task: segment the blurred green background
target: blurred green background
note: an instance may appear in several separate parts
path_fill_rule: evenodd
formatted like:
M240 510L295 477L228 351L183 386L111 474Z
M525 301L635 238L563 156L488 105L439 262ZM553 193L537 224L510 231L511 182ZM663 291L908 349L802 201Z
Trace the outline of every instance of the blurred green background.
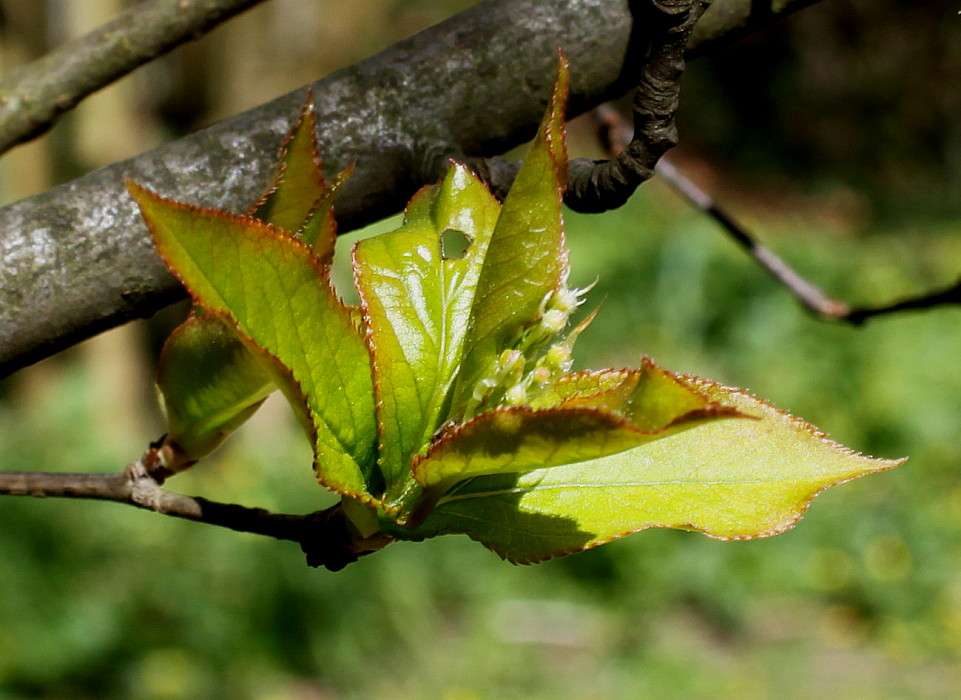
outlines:
M0 498L0 698L233 698L265 700L390 697L451 699L536 698L956 698L961 687L961 311L955 308L883 318L858 329L811 319L709 221L682 202L664 182L652 182L621 210L596 217L570 215L568 225L575 285L599 281L590 298L602 311L578 345L579 367L635 365L643 353L665 366L745 388L814 423L848 446L883 457L912 456L907 466L825 492L794 531L769 540L723 544L689 532L649 531L583 554L533 567L513 567L462 536L393 546L338 573L308 569L296 546L188 523L108 503ZM941 3L820 2L790 21L691 67L676 161L810 279L851 303L879 303L951 283L961 270L959 179L961 172L961 89L948 80L961 62L959 22ZM472 2L309 2L275 0L92 99L49 135L0 159L4 203L297 87L451 14ZM0 383L0 469L118 470L163 431L151 394L152 352L178 310L111 332ZM214 457L169 485L184 492L290 512L309 512L329 502L312 478L309 450L282 401L272 401ZM44 3L4 1L0 56L5 70L118 12L121 2ZM592 154L591 125L582 120L571 125L574 155Z

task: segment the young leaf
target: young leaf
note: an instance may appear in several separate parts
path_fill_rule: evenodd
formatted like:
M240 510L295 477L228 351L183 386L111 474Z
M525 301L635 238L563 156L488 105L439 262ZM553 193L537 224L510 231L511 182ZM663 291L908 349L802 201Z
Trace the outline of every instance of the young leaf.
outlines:
M342 494L365 499L379 481L375 466L376 435L370 362L362 336L331 288L324 268L304 244L257 220L173 202L129 182L130 193L139 204L161 256L187 288L196 303L226 317L241 337L277 361L279 383L293 405L302 407L301 417L314 442L316 467L321 482Z
M686 385L678 375L659 368L649 358L643 358L640 370L616 370L586 371L562 376L541 390L530 403L532 408L562 407L567 408L594 408L609 411L629 421L632 426L642 431L657 431L678 422L685 416L697 413L712 413L716 415L740 415L735 411L712 402L703 394Z
M280 158L272 183L262 198L250 211L250 215L292 233L297 233L316 209L317 201L328 191L322 173L316 138L316 114L309 96L296 122L281 145Z
M463 166L453 166L441 185L423 189L409 205L403 226L396 231L359 242L353 252L355 279L368 329L368 343L372 359L380 438L380 466L386 480L388 504L398 500L411 483L410 458L424 447L440 421L461 356L474 289L499 206L483 184ZM447 259L442 249L442 234L456 228L472 241L462 259Z
M712 420L740 415L736 411L711 402L670 374L647 361L640 370L569 375L553 385L556 396L552 405L535 408L523 406L488 411L449 431L434 443L423 458L415 460L412 468L415 479L426 487L445 490L458 481L482 475L513 473L580 462L618 453Z
M169 430L160 451L164 465L171 472L180 471L208 454L248 418L275 387L271 375L255 352L212 314L200 314L195 310L189 319L167 339L158 370L157 385L168 419ZM333 195L349 174L349 170L338 175L329 187L322 176L315 135L316 117L309 99L281 147L278 167L271 185L252 211L252 216L291 232L298 232L302 240L327 264L332 259L336 229L331 215Z
M569 78L566 60L562 59L546 114L501 210L484 262L473 303L471 323L454 406L466 405L479 382L502 351L513 343L521 329L538 318L544 300L565 282L568 270L561 206L566 179L566 154L564 138L565 107Z
M157 384L163 403L168 424L168 434L164 442L164 467L173 472L177 472L210 453L234 430L246 421L275 387L258 359L239 340L233 331L212 313L191 316L173 332L166 342L158 364Z
M315 203L313 210L297 231L300 239L311 248L318 259L325 265L330 265L333 259L337 230L336 224L333 214L333 200L340 188L353 172L353 166L349 166L334 177L324 192Z
M710 399L755 419L714 421L612 456L547 469L480 477L463 482L442 498L421 529L406 536L414 538L452 532L466 533L514 563L532 563L590 548L649 527L668 527L694 530L722 540L740 540L776 535L794 526L818 492L851 479L897 466L901 461L866 458L835 444L809 425L746 394L702 380L681 377L681 382Z

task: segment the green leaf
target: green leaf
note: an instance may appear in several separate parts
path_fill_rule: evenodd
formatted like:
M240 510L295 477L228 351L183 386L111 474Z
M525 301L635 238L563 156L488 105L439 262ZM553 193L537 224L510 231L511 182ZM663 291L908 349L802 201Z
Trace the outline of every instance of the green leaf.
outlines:
M275 386L261 359L226 325L210 314L199 314L195 311L189 319L167 339L158 369L157 386L163 402L169 429L161 451L165 468L175 473L207 455L248 418ZM254 217L299 235L327 263L332 259L336 229L331 215L333 195L349 174L349 170L338 175L329 187L322 176L315 135L316 119L309 97L299 117L281 146L277 171L270 186L252 212Z
M410 458L424 447L442 419L448 394L460 361L474 290L499 206L483 184L463 166L454 165L441 185L423 189L408 206L404 225L396 231L359 242L352 253L356 281L368 329L368 343L372 359L380 437L380 466L386 482L388 504L398 500L411 484ZM456 228L472 241L462 259L446 259L442 249L442 234Z
M547 296L562 286L568 273L562 214L563 191L566 184L566 159L564 121L569 79L566 61L562 59L557 78L544 119L505 201L496 225L479 278L465 354L457 389L456 406L466 406L477 385L503 350L513 345L524 326L535 321Z
M319 260L325 265L330 265L333 260L337 230L336 222L333 215L333 201L340 188L352 174L353 166L349 166L334 177L323 193L314 204L314 209L300 228L298 234L300 239L311 248Z
M250 211L250 215L292 233L297 233L316 210L318 201L328 191L323 177L316 139L316 115L309 95L301 113L282 144L279 161L272 183L263 197Z
M549 406L545 400L539 404L491 410L446 432L436 440L424 457L413 462L414 479L426 487L444 490L458 481L481 475L513 473L580 462L618 453L690 428L703 422L739 415L736 411L722 407L686 386L672 374L662 371L646 360L643 369L581 373L564 377L553 385Z
M563 376L543 389L529 404L534 408L558 407L571 408L595 408L609 411L626 420L634 427L643 431L657 431L681 421L684 416L705 412L721 415L739 415L734 411L710 402L704 395L690 388L675 374L659 368L649 358L643 358L640 369L586 371Z
M239 340L233 331L211 312L191 316L173 332L166 342L158 364L157 385L161 395L168 423L168 434L165 440L165 467L174 472L179 471L210 453L234 430L252 414L275 387L260 361Z
M395 535L414 539L445 533L465 533L514 563L532 563L586 549L649 527L667 527L694 530L722 540L740 540L776 535L794 526L818 492L851 479L897 466L902 461L870 459L833 443L813 427L746 394L698 379L680 378L690 389L754 419L714 421L621 453L595 460L519 473L480 477L461 483L443 497L420 530Z
M322 483L343 494L362 499L379 486L375 462L376 431L370 363L363 337L330 286L326 269L303 243L255 219L173 202L129 182L130 193L140 206L159 252L199 305L223 315L241 337L276 361L278 382L299 413L314 443L315 467Z

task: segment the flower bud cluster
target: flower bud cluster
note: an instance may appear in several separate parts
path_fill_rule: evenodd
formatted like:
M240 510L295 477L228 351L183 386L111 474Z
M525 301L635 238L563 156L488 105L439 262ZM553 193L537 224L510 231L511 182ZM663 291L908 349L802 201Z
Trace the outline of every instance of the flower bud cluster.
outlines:
M494 363L488 374L476 384L471 398L478 403L482 403L487 399L498 389L517 384L523 376L526 363L525 355L518 349L510 348L503 351Z
M583 301L582 297L593 285L583 289L571 289L565 286L550 292L542 299L537 318L519 333L516 341L493 362L489 371L475 386L467 414L471 415L484 404L526 405L558 377L570 371L572 363L572 348L577 337L593 319L593 314L563 337L558 338L567 326L571 315Z

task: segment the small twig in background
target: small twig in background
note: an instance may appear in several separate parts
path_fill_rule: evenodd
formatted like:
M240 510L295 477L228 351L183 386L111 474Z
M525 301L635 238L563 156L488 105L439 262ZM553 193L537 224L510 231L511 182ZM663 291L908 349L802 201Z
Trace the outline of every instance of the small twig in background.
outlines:
M920 310L948 304L961 304L961 281L943 290L927 293L882 306L853 308L845 302L831 297L817 286L804 278L771 250L761 244L747 228L721 207L705 192L685 176L665 157L657 163L656 172L668 182L690 203L713 219L773 277L791 292L805 308L821 318L860 325L869 318L903 311ZM618 153L630 140L630 130L623 116L614 108L604 104L593 111L598 125L598 137L604 149L613 154Z
M63 114L73 108L86 97L142 65L184 43L198 38L219 24L263 0L151 0L138 3L110 22L79 38L69 42L41 58L22 67L0 80L0 153L42 134Z
M805 279L772 251L758 242L748 230L713 201L711 197L678 171L672 163L662 159L655 170L693 205L710 216L745 250L770 274L790 291L805 308L822 317L833 319L845 319L850 313L850 308L845 302L831 298L817 286Z
M852 309L843 320L859 325L872 317L905 311L923 310L945 305L961 305L961 279L951 286L942 290L907 298L887 305L876 307L864 307Z

